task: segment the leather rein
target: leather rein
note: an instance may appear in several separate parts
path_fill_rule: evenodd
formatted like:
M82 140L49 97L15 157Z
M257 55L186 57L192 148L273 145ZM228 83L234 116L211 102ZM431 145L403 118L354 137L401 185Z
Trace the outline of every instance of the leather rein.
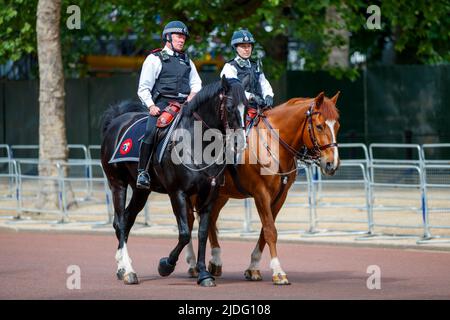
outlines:
M271 132L275 135L282 146L287 150L290 155L299 160L308 164L316 163L317 164L320 159L321 151L325 150L332 147L338 147L338 144L335 142L329 144L323 145L319 145L316 136L314 132L313 127L312 117L315 115L322 114L318 111L313 112L314 104L315 103L311 103L310 108L305 112L306 116L302 128L302 138L307 125L310 139L312 143L313 147L308 149L304 143L300 149L301 150L297 150L284 141L274 130L274 129L265 115L261 114L262 119Z

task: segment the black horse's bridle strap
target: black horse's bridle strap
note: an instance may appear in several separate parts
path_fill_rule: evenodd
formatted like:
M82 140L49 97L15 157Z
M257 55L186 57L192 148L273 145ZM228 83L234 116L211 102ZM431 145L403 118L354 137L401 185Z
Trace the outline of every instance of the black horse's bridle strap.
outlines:
M229 129L228 119L225 105L225 101L230 97L226 96L228 95L222 94L221 101L219 108L220 118L223 124L225 130ZM198 113L194 111L193 114L194 118L199 121L200 121L204 124L206 128L211 129L211 128L202 118Z

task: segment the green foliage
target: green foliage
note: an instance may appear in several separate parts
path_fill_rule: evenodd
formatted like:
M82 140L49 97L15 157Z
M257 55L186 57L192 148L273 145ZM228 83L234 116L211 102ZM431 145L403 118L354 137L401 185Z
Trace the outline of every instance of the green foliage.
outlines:
M61 21L61 42L66 74L78 76L83 67L81 57L90 53L106 53L106 40L119 42L134 34L136 50L130 54L141 54L162 44L158 38L165 24L171 20L182 20L187 24L192 35L188 43L194 58L199 59L206 55L211 39L216 45L215 52L208 53L223 55L226 60L234 55L229 45L231 34L237 28L246 27L253 33L263 53L263 63L266 74L271 78L279 76L287 69L287 46L290 41L299 41L299 56L305 59L305 70L328 69L331 74L338 77L344 76L352 78L357 77L357 69L351 68L345 70L327 67L327 58L332 47L341 44L345 40L329 31L333 28L345 28L351 33L350 44L350 53L357 51L368 55L368 64L379 62L385 39L391 39L395 45L396 63L415 63L428 64L447 63L450 59L449 40L450 20L447 16L450 9L450 0L426 1L404 1L392 0L372 1L381 7L381 30L367 30L366 25L368 3L360 0L268 0L214 0L206 2L201 0L176 0L172 1L150 0L109 0L103 1L81 0L62 0ZM0 64L10 60L15 61L28 54L36 54L36 38L35 25L37 0L0 0ZM69 30L66 25L68 17L67 6L77 4L81 10L81 30ZM346 24L342 25L325 19L326 9L334 5Z
M16 61L26 54L35 53L37 48L36 41L35 21L37 5L37 1L29 0L8 0L10 1L0 0L0 64L4 64L9 60Z

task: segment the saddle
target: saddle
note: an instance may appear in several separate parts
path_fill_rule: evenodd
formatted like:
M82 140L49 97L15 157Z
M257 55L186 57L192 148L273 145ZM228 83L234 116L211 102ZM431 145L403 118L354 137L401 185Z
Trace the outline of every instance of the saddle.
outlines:
M158 117L156 125L159 128L164 128L171 124L171 123L176 116L179 112L181 108L181 104L175 101L170 101L168 106L164 109L160 116Z

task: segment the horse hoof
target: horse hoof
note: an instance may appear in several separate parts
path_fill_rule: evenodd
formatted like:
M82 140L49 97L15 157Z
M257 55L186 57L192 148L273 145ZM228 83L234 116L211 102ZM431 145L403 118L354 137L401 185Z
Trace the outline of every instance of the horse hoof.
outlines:
M221 265L217 265L213 264L210 260L208 267L208 271L214 276L216 276L218 277L222 275L222 267Z
M201 271L203 272L199 272L199 276L197 282L200 286L205 287L211 287L216 286L215 282L215 278L207 271Z
M129 285L138 284L139 282L136 273L132 272L131 272L127 274L126 274L123 279L125 284Z
M214 287L216 286L215 281L213 278L207 278L203 280L198 284L202 287Z
M120 270L119 268L116 274L118 280L123 280L124 278L125 273L125 269L121 268Z
M262 278L261 274L259 270L251 270L247 269L244 273L245 279L251 281L261 281L262 279Z
M290 285L290 282L288 280L286 275L284 274L277 274L272 276L272 281L274 285Z
M198 271L197 267L190 267L188 271L189 277L192 278L197 278L199 274Z
M168 261L168 257L163 257L165 258L161 258L159 263L158 270L160 276L164 277L168 276L174 271L175 267L175 265L171 265Z

